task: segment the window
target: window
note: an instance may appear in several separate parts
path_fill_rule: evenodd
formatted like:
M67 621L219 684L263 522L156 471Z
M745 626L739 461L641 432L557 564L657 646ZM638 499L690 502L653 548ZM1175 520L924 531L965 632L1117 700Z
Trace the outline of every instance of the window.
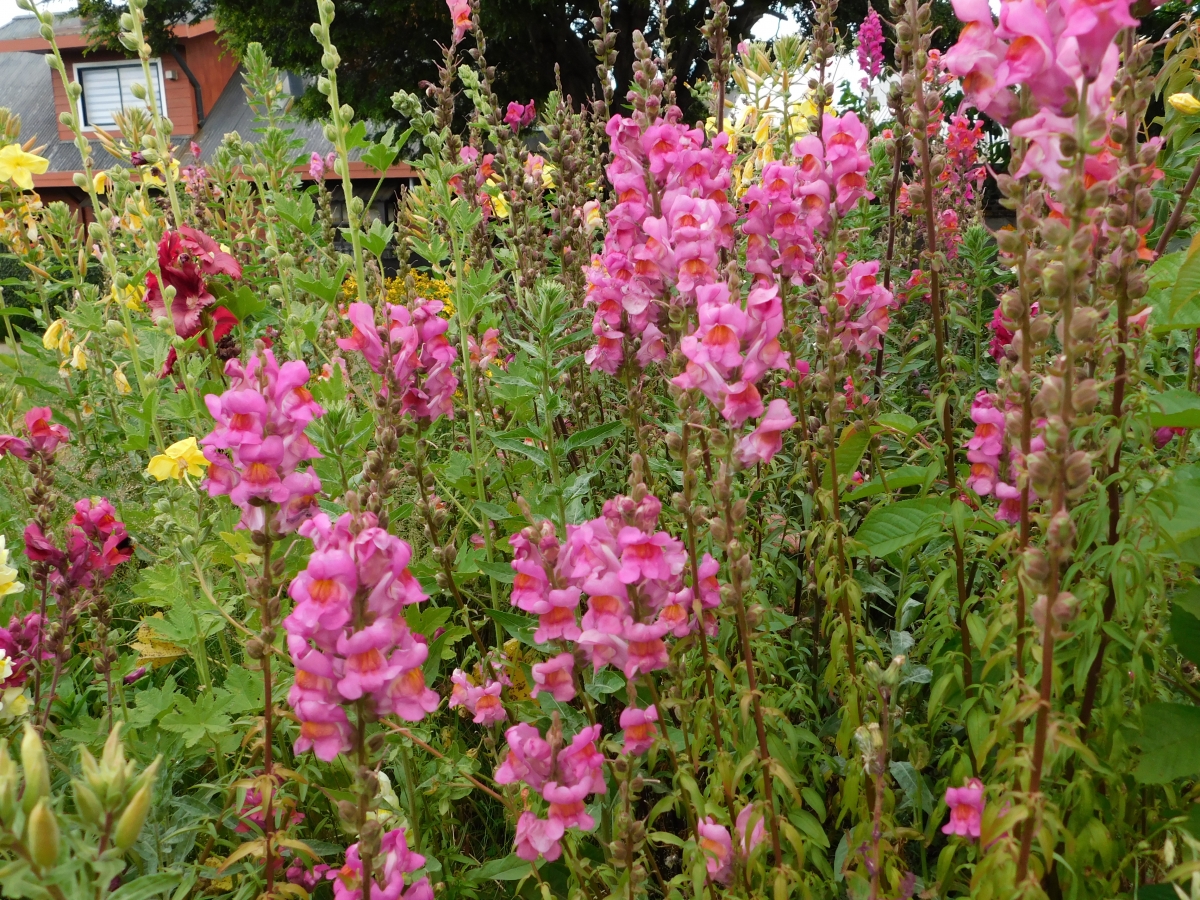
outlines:
M145 108L146 102L134 96L133 89L134 84L144 84L143 70L140 62L125 63L81 63L75 65L75 78L82 86L81 109L84 126L115 127L114 113L132 108ZM159 114L165 114L162 75L158 61L150 61L150 68Z

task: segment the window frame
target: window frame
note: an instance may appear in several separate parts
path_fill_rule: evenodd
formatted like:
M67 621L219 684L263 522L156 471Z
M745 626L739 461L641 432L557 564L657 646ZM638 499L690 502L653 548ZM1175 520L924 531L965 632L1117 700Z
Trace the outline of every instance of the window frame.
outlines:
M109 68L115 69L132 67L141 70L141 61L125 59L89 62L77 62L72 64L72 82L79 84L81 89L79 109L83 129L95 132L96 127L90 120L87 108L86 94L81 77L81 70ZM154 67L156 99L159 101L161 109L160 115L168 117L168 108L165 91L164 67L160 58L154 57L147 61ZM115 126L101 125L102 129Z

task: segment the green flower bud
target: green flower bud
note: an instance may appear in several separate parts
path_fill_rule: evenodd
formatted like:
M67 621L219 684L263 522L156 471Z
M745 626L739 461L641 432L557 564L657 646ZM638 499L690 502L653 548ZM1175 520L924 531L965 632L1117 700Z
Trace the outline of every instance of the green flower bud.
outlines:
M47 798L42 797L33 808L28 821L27 832L27 843L31 858L36 866L44 870L53 867L59 858L60 836L57 820Z
M7 824L11 824L16 811L19 782L19 774L15 763L10 754L7 740L0 742L0 821Z
M86 784L78 780L72 780L72 786L76 807L82 819L91 826L98 828L102 826L105 816L104 808L96 795Z
M114 843L121 851L127 851L135 842L145 822L150 808L152 787L151 783L146 783L134 795L118 821L114 837Z
M50 794L50 780L48 767L42 742L38 733L32 725L26 722L21 747L21 757L25 778L25 786L22 803L24 809L28 814L39 801Z

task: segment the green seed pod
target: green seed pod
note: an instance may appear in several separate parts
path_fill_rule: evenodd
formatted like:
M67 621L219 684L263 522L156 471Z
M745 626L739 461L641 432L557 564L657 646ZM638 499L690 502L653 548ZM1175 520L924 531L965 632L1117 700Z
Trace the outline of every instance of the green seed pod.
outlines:
M151 799L151 784L147 783L136 792L118 821L114 837L114 843L121 851L127 851L135 842L145 822L149 811Z
M60 835L57 820L47 798L42 797L33 808L28 821L27 834L27 842L30 855L35 865L44 870L54 866L58 859L60 843Z
M22 802L24 810L29 814L38 801L50 794L50 780L48 767L42 742L38 733L32 725L26 722L21 747L21 757L25 778L25 786Z

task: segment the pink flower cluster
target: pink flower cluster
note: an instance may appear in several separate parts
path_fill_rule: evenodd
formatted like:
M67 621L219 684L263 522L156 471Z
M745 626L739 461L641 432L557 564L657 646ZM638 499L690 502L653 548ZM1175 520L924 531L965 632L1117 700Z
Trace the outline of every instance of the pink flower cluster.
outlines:
M301 470L300 465L320 455L304 433L307 425L324 412L306 387L310 375L304 361L290 361L279 366L271 350L264 350L261 358L255 352L244 367L238 359L230 359L224 368L231 387L220 395L208 394L204 400L215 422L214 430L201 441L210 464L204 485L210 496L228 495L232 503L243 511L239 527L259 532L267 526L266 510L273 503L275 512L270 526L280 535L293 532L317 510L316 497L321 489L320 481L311 467Z
M287 699L301 722L301 733L295 747L297 754L312 749L320 760L329 761L350 748L352 735L344 704L369 699L377 715L394 714L408 721L418 721L438 707L438 694L427 688L422 667L429 653L424 637L410 632L403 615L403 607L426 600L425 592L407 567L412 555L410 545L379 527L373 513L365 512L356 520L352 513L345 513L334 523L322 512L300 527L300 534L313 541L314 549L306 567L288 586L296 606L284 622L296 675Z
M670 106L665 116L650 124L615 115L606 126L613 158L606 171L618 202L608 213L603 255L595 256L587 271L588 287L587 302L596 306L592 330L598 342L584 354L592 369L615 374L624 360L627 340L640 339L635 361L643 368L667 356L658 322L673 285L685 300L695 301L701 288L719 282L719 251L733 248L733 226L736 216L728 198L733 157L727 152L728 136L721 133L708 145L703 130L682 125L680 109Z
M898 306L893 294L878 281L878 273L880 265L878 261L865 262L859 261L842 270L843 276L839 283L836 300L846 313L849 320L839 337L844 347L855 346L865 358L880 347L890 324L890 311Z
M1074 120L1063 115L1086 87L1088 107L1093 116L1109 112L1112 85L1119 62L1119 49L1112 39L1124 28L1138 26L1130 13L1130 0L1001 0L998 24L993 21L989 0L953 0L954 11L964 25L957 43L945 55L944 62L949 72L962 79L964 94L975 107L1010 128L1013 135L1029 139L1030 145L1016 178L1037 171L1052 188L1060 187L1064 173L1059 138L1074 133ZM1036 113L1018 121L1019 108L1015 87L1029 89Z
M1019 424L1019 416L1009 421L1001 410L995 406L996 398L986 391L979 391L972 404L971 417L976 427L973 435L967 443L967 457L971 466L966 485L981 496L995 495L1002 501L994 516L1000 521L1015 522L1019 520L1021 490L1012 483L1017 480L1015 475L1024 469L1024 458L1019 446L1011 446L1016 443L1011 440L1008 452L1010 475L1006 477L1001 469L1005 430ZM1031 440L1031 452L1039 452L1045 448L1044 437L1035 433ZM1039 428L1045 424L1043 420L1037 423Z
M405 830L401 828L388 831L382 836L379 856L372 860L372 880L369 896L375 900L433 900L435 894L426 876L414 882L408 876L425 865L425 857L410 850L407 844ZM363 896L363 869L357 842L347 849L345 863L340 869L326 872L326 876L333 884L334 900L360 900Z
M48 463L52 461L60 445L71 440L71 433L65 426L52 423L52 410L48 407L34 407L25 414L25 424L26 436L22 438L11 435L0 435L0 457L9 454L17 458L28 461L38 456Z
M551 524L527 528L509 539L515 551L512 565L515 573L512 604L539 617L539 627L534 636L538 642L561 640L577 643L590 658L595 670L612 663L630 679L667 666L666 635L685 636L697 627L693 611L693 590L681 578L687 559L681 542L656 528L662 503L649 494L640 503L621 495L605 502L602 516L580 525L567 525L567 540L561 547ZM534 668L535 690L546 690L563 702L575 697L572 654L566 652ZM699 567L701 609L710 610L719 605L718 563L706 553ZM587 611L577 620L577 610L583 596L587 596Z
M503 686L507 681L505 675L498 679L483 678L483 685L476 685L462 669L456 669L451 677L452 689L448 704L449 708L463 708L473 716L473 723L484 725L490 725L507 719L501 696Z
M42 618L37 612L31 612L20 618L16 616L11 617L8 628L0 628L0 649L11 663L12 669L8 678L0 682L0 690L23 685L39 658L43 660L51 658L52 654L43 648Z
M494 774L496 783L502 785L522 782L540 793L548 805L546 819L531 811L524 811L517 820L515 852L520 858L533 861L540 857L552 862L561 855L561 839L569 827L588 831L595 827L595 820L586 812L585 801L589 795L607 793L603 772L604 757L595 745L601 730L599 725L590 726L577 733L569 745L562 746L562 733L556 722L547 741L535 727L527 723L520 723L507 730L508 753Z
M883 63L884 36L881 19L873 7L869 7L867 15L859 26L856 51L859 66L865 74L864 86L880 74Z
M945 141L945 155L947 164L943 178L947 186L943 189L951 203L947 205L947 211L952 211L957 199L971 203L981 188L986 172L979 158L979 145L983 138L983 120L971 121L961 114L956 113L949 118Z
M708 815L697 823L700 847L705 853L707 871L710 877L726 885L733 878L733 866L735 850L739 864L744 865L755 848L765 840L765 822L760 814L752 827L749 827L751 818L755 815L755 805L746 805L738 815L735 824L738 842L735 849L728 829Z
M420 421L431 422L443 415L453 419L453 396L459 382L451 367L458 353L446 336L450 323L438 315L443 309L442 301L420 301L414 310L395 304L387 304L386 349L375 319L375 311L368 303L350 303L347 316L354 328L350 336L336 340L342 350L361 352L372 371L382 374L386 355L390 362L389 376L402 396L402 410ZM383 393L387 395L392 390L385 378Z
M337 158L337 154L331 150L324 158L318 153L313 151L310 157L309 167L308 171L311 179L317 182L323 181L327 175L334 174Z
M107 499L101 497L79 500L66 535L66 549L60 549L43 531L38 521L30 522L25 529L25 555L30 561L46 563L51 569L49 582L56 595L62 598L77 590L95 588L108 579L119 565L131 558L134 546L123 523L116 518L116 511Z

